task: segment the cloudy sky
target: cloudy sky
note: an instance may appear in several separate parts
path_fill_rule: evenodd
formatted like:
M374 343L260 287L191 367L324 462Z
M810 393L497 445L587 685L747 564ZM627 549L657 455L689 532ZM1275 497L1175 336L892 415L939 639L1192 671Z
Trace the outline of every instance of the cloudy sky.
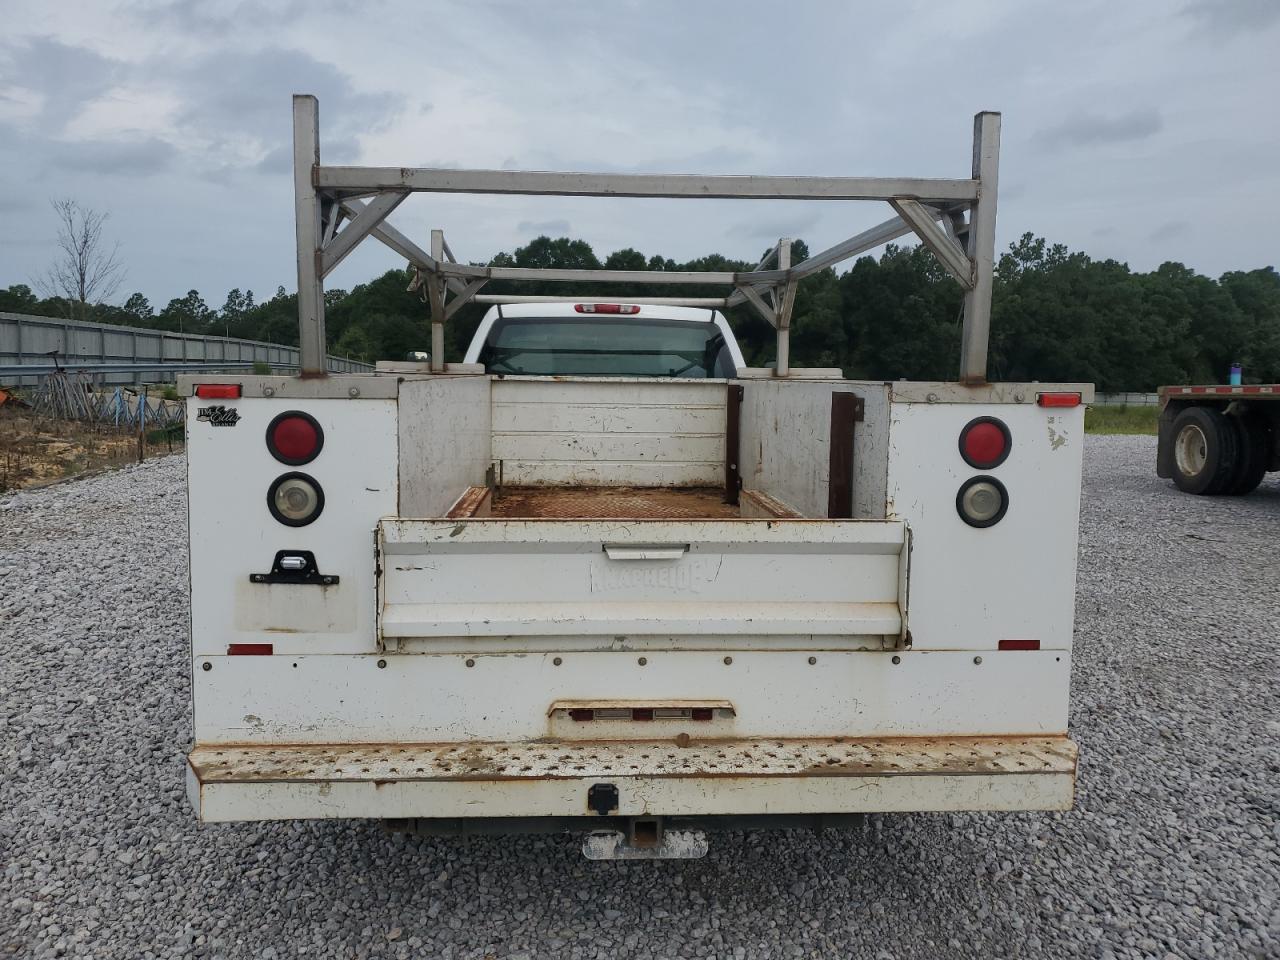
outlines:
M312 92L320 98L322 160L333 163L744 174L968 176L973 112L990 108L1004 113L998 243L1003 247L1026 230L1144 270L1175 259L1210 274L1276 263L1276 204L1280 191L1280 0L1157 0L1137 2L738 2L349 2L338 0L144 2L3 0L0 83L0 287L30 281L51 261L55 226L49 198L69 197L110 214L108 229L129 269L118 300L139 289L158 306L194 286L216 307L232 286L267 294L295 285L289 140L291 92ZM430 227L442 226L461 259L480 261L544 233L585 238L602 255L627 245L682 260L714 251L750 259L783 234L825 247L891 215L885 204L419 196L401 205L392 222L425 245ZM349 287L401 262L370 240L329 277L329 287Z

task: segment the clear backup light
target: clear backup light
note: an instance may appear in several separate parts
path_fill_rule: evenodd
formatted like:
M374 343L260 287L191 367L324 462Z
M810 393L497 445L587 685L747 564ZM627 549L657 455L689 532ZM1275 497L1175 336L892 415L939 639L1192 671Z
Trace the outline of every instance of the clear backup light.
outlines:
M275 519L283 524L296 527L304 526L314 521L322 512L324 505L323 490L315 479L303 473L287 473L277 478L268 490L267 499L268 508Z
M978 476L968 480L961 486L956 499L957 512L965 523L976 528L986 528L998 523L1007 512L1009 500L1007 490L999 480L990 476Z

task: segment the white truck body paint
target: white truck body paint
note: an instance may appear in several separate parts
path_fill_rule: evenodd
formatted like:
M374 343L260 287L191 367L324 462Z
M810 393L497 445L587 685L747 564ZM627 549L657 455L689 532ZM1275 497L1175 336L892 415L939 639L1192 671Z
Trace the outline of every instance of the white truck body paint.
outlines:
M959 735L997 737L1028 733L1056 735L1064 733L1070 661L1066 654L1028 651L984 653L979 667L969 651L901 652L824 650L820 641L782 651L755 652L756 639L742 639L726 666L724 649L611 650L564 653L386 654L199 658L214 663L211 671L196 670L196 743L403 744L534 741L545 739L551 726L548 708L558 700L671 702L701 699L711 691L734 703L736 716L716 727L717 736L743 738L852 737ZM630 738L660 736L671 743L682 732L698 737L702 728L688 721L631 723ZM579 738L594 734L594 724L580 724Z
M1067 725L1083 410L1037 407L1037 391L1092 392L1078 385L871 384L840 380L732 381L384 375L277 382L279 378L208 376L183 379L189 394L198 382L241 383L243 398L188 403L194 730L188 789L202 820L320 817L582 816L593 783L618 786L618 816L986 809L1062 809L1071 806L1076 760ZM572 486L711 486L725 483L727 390L744 388L739 454L744 487L781 502L803 519L770 517L754 507L730 518L453 517L444 513L487 475L554 490ZM832 392L862 396L866 419L854 427L854 520L827 520ZM268 422L287 409L310 413L324 428L324 449L312 462L294 467L274 460L264 440ZM267 511L267 487L293 470L312 477L325 489L325 510L307 527L286 527ZM989 471L972 470L958 454L959 431L976 416L1000 417L1013 437L1009 458ZM963 524L955 509L959 485L984 471L1004 483L1011 502L1002 522L984 530ZM279 550L310 550L333 585L255 583ZM198 414L214 402L238 413L235 426L213 426ZM577 723L561 703L599 706L600 718ZM1007 639L1038 641L1040 650L999 650ZM728 704L696 718L682 704Z
M397 514L396 436L397 408L395 400L287 399L248 398L188 403L188 481L193 654L197 656L223 656L229 643L270 642L282 653L352 653L366 646L374 628L375 577L372 562L372 529L380 517ZM294 470L317 478L327 501L320 522L292 529L275 522L268 510L265 494L278 475ZM264 437L269 423L276 415L292 408L312 414L324 429L325 443L315 462L299 466L280 464L268 453ZM322 572L340 577L334 587L250 584L250 574L269 572L276 551L283 549L313 550ZM198 419L199 408L214 404L236 409L240 419L233 427L218 427ZM220 381L226 378L212 375L203 379Z
M543 635L613 637L734 636L740 634L874 637L899 635L898 575L906 528L900 522L744 521L645 521L641 528L646 544L668 546L673 557L649 560L646 551L623 555L612 545L636 542L638 523L625 521L541 520L395 521L379 525L381 560L379 639L385 648L395 648L399 639L438 639L457 650L459 638L509 638ZM500 599L495 597L490 573L500 567L506 582Z

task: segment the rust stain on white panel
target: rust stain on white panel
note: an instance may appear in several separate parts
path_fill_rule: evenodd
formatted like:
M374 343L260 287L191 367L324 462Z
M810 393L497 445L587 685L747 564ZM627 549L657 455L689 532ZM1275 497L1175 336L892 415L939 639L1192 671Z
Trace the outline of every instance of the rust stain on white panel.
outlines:
M1066 737L918 737L864 739L696 741L682 747L671 741L557 741L421 744L197 745L187 761L201 782L460 780L521 780L644 777L684 778L845 776L850 777L1075 773L1077 746Z

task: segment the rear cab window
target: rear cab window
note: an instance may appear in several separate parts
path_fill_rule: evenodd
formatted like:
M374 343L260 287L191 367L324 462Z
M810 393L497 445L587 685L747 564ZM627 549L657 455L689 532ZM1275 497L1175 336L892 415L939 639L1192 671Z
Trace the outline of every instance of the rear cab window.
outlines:
M721 331L715 323L649 318L604 319L589 316L581 317L508 317L496 319L478 358L488 373L515 375L630 376L681 378L727 378L736 375L731 354Z

